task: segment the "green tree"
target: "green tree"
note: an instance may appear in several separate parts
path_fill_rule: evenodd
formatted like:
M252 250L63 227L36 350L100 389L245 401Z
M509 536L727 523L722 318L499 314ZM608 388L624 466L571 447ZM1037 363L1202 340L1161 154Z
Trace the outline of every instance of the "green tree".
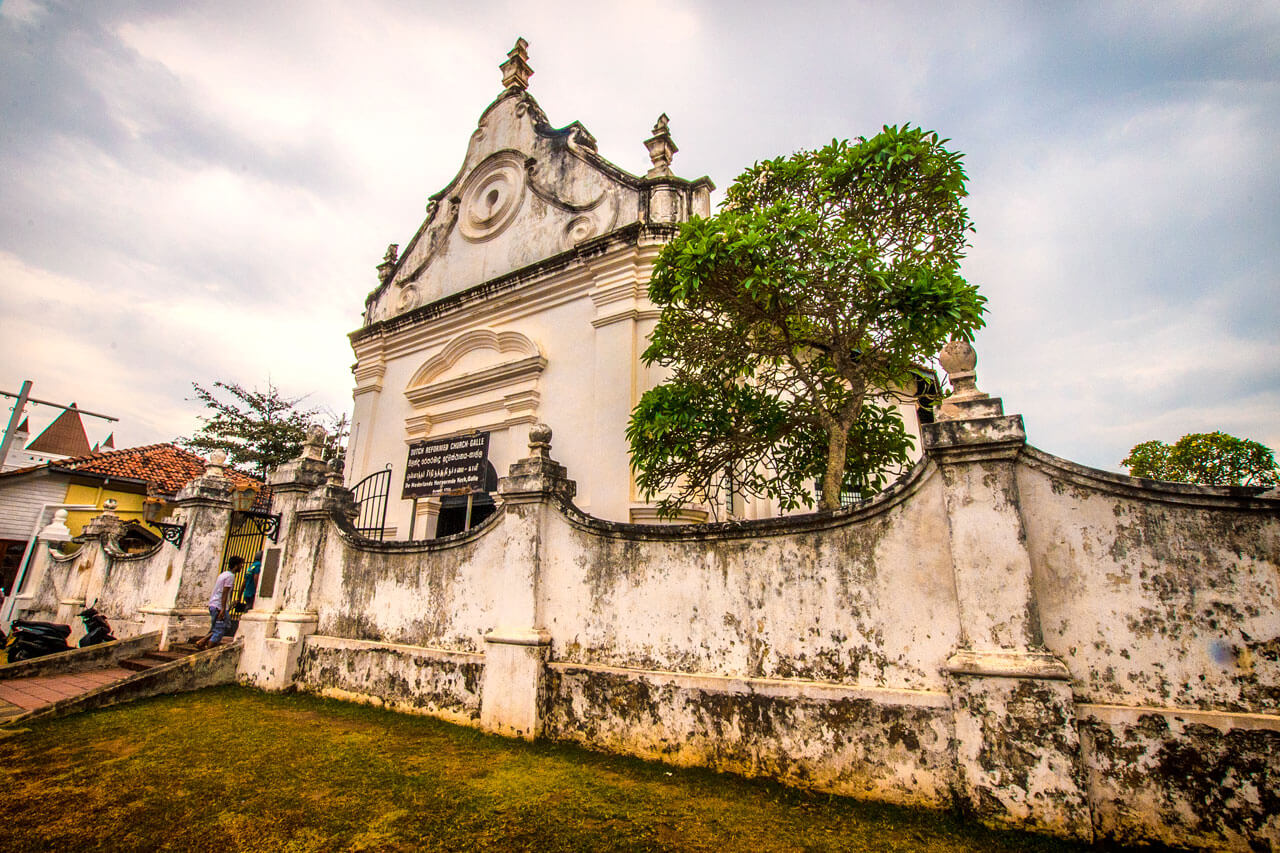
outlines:
M1186 434L1172 445L1154 439L1134 446L1122 463L1132 476L1176 482L1219 485L1275 486L1280 479L1273 453L1269 448L1255 441L1235 437L1219 431L1209 433Z
M960 274L959 267L972 227L962 200L967 194L961 155L948 150L936 133L908 126L884 128L880 134L754 164L735 180L716 216L689 220L658 257L648 295L663 310L642 359L670 370L670 378L642 396L626 431L639 486L649 496L667 491L659 506L665 515L692 501L710 499L726 481L742 492L776 498L785 509L811 505L810 484L820 477L822 509L838 508L841 488L872 492L906 463L912 444L891 403L916 390L916 374L949 339L969 339L983 324L985 299Z
M329 436L326 458L341 454L347 427L346 416L339 418L321 409L299 407L305 397L286 398L269 380L266 390L248 389L239 384L215 381L211 390L193 382L194 400L203 403L210 414L198 417L203 425L190 437L177 439L178 443L194 452L207 453L220 449L227 454L229 465L264 480L271 469L298 456L310 428L316 425L324 426Z

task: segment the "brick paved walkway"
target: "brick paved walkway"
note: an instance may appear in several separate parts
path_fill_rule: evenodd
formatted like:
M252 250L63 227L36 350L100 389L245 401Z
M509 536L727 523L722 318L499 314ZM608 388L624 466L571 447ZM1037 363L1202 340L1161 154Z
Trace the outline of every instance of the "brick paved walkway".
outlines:
M0 721L55 702L59 700L81 695L104 685L119 681L136 673L122 667L108 667L100 669L72 674L33 677L0 681Z

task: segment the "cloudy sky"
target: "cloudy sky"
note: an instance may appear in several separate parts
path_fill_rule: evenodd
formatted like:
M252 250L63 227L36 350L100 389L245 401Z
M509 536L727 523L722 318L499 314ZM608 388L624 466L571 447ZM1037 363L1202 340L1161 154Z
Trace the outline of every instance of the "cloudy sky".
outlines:
M1086 464L1114 470L1133 443L1217 429L1280 446L1280 3L733 3L341 2L165 2L0 0L0 391L34 380L34 395L117 416L118 425L85 419L93 442L114 430L118 447L173 439L197 427L191 381L275 385L338 413L350 409L349 343L387 243L407 244L422 218L427 197L453 178L480 113L502 91L497 67L518 34L530 42L533 93L556 126L579 120L598 138L600 153L636 174L649 167L643 143L658 113L669 113L682 177L708 175L722 188L749 162L906 122L937 129L966 155L976 232L965 272L991 300L988 327L978 336L979 385L1025 417L1032 444ZM56 412L36 407L32 426L42 427Z

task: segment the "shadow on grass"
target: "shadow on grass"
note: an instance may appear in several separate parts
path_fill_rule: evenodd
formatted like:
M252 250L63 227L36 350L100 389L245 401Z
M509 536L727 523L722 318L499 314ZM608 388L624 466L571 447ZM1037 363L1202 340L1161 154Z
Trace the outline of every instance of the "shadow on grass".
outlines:
M5 787L0 816L0 850L468 850L915 851L1058 851L1092 849L1018 833L995 832L944 813L917 811L814 794L702 770L686 770L554 744L511 741L432 719L302 695L268 694L235 686L162 697L28 726L0 740L0 765Z

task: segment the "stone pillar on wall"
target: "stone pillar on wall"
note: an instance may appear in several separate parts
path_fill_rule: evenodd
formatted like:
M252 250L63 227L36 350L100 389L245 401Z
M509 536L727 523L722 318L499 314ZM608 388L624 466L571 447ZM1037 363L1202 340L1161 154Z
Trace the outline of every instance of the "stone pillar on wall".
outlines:
M118 538L125 527L124 523L114 512L116 502L109 498L104 504L104 512L83 525L80 537L83 541L82 549L87 558L75 563L75 574L68 578L59 601L54 621L72 626L72 641L78 640L80 625L77 617L87 602L96 601L105 583L111 559L107 549L108 543Z
M1044 649L1015 474L1015 460L1026 440L1021 415L1004 415L1001 401L977 390L974 351L966 342L951 342L939 357L951 380L954 393L943 403L937 423L924 425L924 446L942 472L950 545L961 623L961 644L947 662L956 730L958 778L962 801L985 823L1034 828L1063 837L1092 839L1070 674L1064 662Z
M542 733L546 663L549 657L551 638L545 628L541 606L542 558L541 549L547 525L558 501L573 499L576 483L568 479L564 467L549 457L551 429L542 423L530 429L530 456L511 465L508 476L500 479L498 487L506 513L503 525L511 531L502 570L506 575L499 586L505 593L497 604L494 629L485 635L485 663L481 710L481 726L489 731L533 740Z
M319 619L311 598L315 574L322 569L321 539L324 521L328 513L325 499L330 490L350 495L340 484L342 475L332 472L337 485L329 487L330 469L323 459L325 432L315 427L310 433L300 456L278 467L269 475L268 482L272 490L272 509L281 516L278 537L281 550L279 565L271 597L260 597L255 608L242 616L239 631L245 645L238 669L241 678L263 689L282 690L291 687L306 636L315 632Z
M210 457L205 472L180 490L172 502L175 508L171 522L186 525L182 547L175 550L163 580L142 610L144 631L161 631L160 649L167 649L171 643L203 635L209 628L207 598L218 572L231 515L233 483L224 472L225 454L216 450Z

